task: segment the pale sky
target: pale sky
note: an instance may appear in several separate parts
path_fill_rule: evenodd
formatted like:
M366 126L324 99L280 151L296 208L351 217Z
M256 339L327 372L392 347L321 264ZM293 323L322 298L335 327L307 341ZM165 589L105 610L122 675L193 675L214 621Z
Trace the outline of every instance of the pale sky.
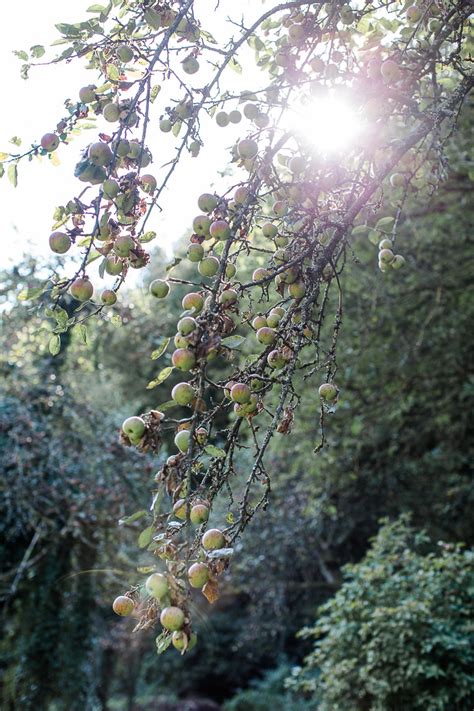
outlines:
M27 82L20 78L21 61L13 55L12 50L28 50L32 45L41 44L45 47L60 36L54 27L54 23L79 21L89 16L85 11L93 0L43 0L23 0L18 3L10 3L0 11L1 24L5 28L0 45L0 64L2 68L2 83L3 107L0 116L0 151L18 150L7 141L15 135L23 139L21 149L25 150L45 133L54 130L57 122L65 113L63 103L66 98L75 99L80 86L96 81L96 77L79 62L32 68ZM0 201L2 220L2 249L0 253L0 266L20 261L23 253L50 255L47 243L51 229L53 208L70 200L84 186L72 175L81 149L96 138L96 131L86 131L68 146L61 145L56 153L61 165L55 167L46 159L20 162L18 187L13 189L5 174L0 182ZM150 219L148 226L159 234L154 243L164 247L170 254L173 241L180 238L189 227L198 210L196 200L200 193L208 191L214 183L219 186L220 177L217 172L225 168L228 155L226 150L247 128L247 122L219 129L211 120L204 124L204 138L207 143L197 159L186 158L175 173L169 190L162 202L164 212ZM161 165L172 157L176 138L158 131L157 123L149 131L149 144L154 155L154 164L147 169L159 179ZM201 0L196 4L207 29L218 35L227 29L221 20L227 10L236 20L235 2L228 0L221 1L219 21L214 11L215 0ZM262 11L261 4L245 0L239 3L239 13L245 10L249 15ZM245 89L245 80L230 70L224 75L233 88ZM155 103L159 112L160 96ZM51 55L51 48L43 59Z

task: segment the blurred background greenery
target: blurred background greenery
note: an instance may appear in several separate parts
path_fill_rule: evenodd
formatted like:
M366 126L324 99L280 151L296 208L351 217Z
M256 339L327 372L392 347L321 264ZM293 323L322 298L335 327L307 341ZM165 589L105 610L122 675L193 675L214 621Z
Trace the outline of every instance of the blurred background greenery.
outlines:
M183 658L173 650L157 657L153 631L132 635L133 620L114 617L110 602L137 578L136 567L148 561L136 548L140 522L118 527L117 520L146 506L156 469L173 447L168 441L158 457L141 455L119 444L118 433L123 417L148 410L169 399L172 378L154 390L145 389L158 370L150 355L174 329L183 291L176 286L167 300L156 301L141 284L114 308L115 318L89 323L86 344L80 332L63 335L61 353L52 358L35 302L16 299L27 284L31 289L50 266L25 258L1 273L0 456L2 462L0 531L2 626L0 649L1 707L5 709L68 711L158 711L375 710L469 711L473 706L472 595L474 585L471 546L474 536L472 477L473 329L472 260L472 204L466 157L470 131L466 125L451 148L451 176L430 200L413 194L398 238L409 263L404 271L382 274L376 267L376 247L361 236L342 275L345 315L339 342L337 381L342 393L337 412L327 420L325 449L313 456L320 437L318 394L301 381L302 404L291 434L275 439L268 459L272 477L271 505L255 519L237 548L221 599L212 607L196 598L199 645ZM157 248L147 281L164 274L165 260ZM191 272L185 260L174 274Z

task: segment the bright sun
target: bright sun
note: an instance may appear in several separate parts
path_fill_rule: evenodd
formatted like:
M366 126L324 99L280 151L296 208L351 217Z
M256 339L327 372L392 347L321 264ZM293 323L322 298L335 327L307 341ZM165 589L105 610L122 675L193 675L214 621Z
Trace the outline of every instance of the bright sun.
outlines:
M329 96L315 99L309 103L290 110L288 114L288 124L290 129L300 134L315 146L323 154L335 153L351 146L361 132L362 127L360 119L356 114L355 110L348 101L336 96Z

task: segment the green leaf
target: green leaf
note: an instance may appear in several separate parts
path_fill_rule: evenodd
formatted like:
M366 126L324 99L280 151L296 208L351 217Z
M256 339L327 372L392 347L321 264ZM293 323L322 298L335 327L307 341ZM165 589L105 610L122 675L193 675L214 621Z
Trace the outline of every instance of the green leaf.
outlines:
M146 387L148 389L152 389L156 387L166 380L174 370L174 366L168 366L161 371L156 379L150 381Z
M392 226L395 221L395 218L391 216L387 216L380 219L378 221L375 227L375 229L382 230L383 228L387 228Z
M265 47L265 45L261 39L255 35L253 35L249 37L248 41L248 45L253 49L259 51L263 50Z
M7 172L8 178L12 185L16 188L18 183L18 172L17 163L13 163L8 166Z
M150 102L153 103L157 97L161 90L161 86L160 85L156 85L152 87L150 94Z
M56 29L62 34L66 36L80 36L81 32L78 27L67 23L59 23L55 25Z
M181 258L175 257L171 263L170 263L166 266L166 270L167 272L169 271L180 263L182 260Z
M151 241L156 238L156 232L152 231L148 231L139 238L139 242L142 243L147 243Z
M69 319L68 313L64 309L60 307L56 307L55 309L47 309L46 314L50 317L55 319L56 323L60 326L65 327Z
M41 45L33 45L30 49L31 55L35 58L41 58L45 53L45 48Z
M25 288L26 289L21 290L18 296L18 300L22 301L33 300L39 298L44 292L44 286L30 288L29 287Z
M80 336L81 339L84 344L87 344L87 327L83 324L78 324L77 326Z
M154 524L151 525L144 529L140 534L138 538L138 546L142 549L148 546L152 539L155 528Z
M118 82L120 79L120 75L118 69L115 65L111 64L109 64L106 68L106 72L109 79L114 82Z
M233 57L230 58L229 64L230 68L234 71L239 74L242 74L242 67L238 61Z
M155 641L158 654L162 654L170 646L172 639L172 635L168 632L164 631L158 636L157 636Z
M98 13L100 14L108 11L108 7L98 4L93 4L87 8L86 12L93 13Z
M61 340L59 335L57 334L53 334L50 338L48 344L48 349L51 355L55 356L60 352L61 346Z
M204 450L208 455L212 457L221 459L226 457L226 452L223 450L213 445L207 445L204 449Z
M171 338L166 338L163 342L160 347L152 352L150 357L152 360L156 360L160 358L167 349L169 344L171 340Z
M366 225L360 225L355 227L354 227L351 233L351 235L355 237L355 236L364 235L366 234L368 230L368 226Z
M141 518L147 515L147 511L145 510L140 510L130 515L120 519L118 522L118 526L126 525L140 519Z
M173 400L169 400L164 403L160 404L157 408L159 411L164 412L169 409L177 405L177 403Z
M177 121L173 124L172 131L173 134L176 138L179 134L182 126L182 122L181 121Z
M223 339L222 338L221 344L227 347L228 348L237 348L246 340L245 337L237 335L232 335L234 336L229 336Z
M13 50L13 54L18 58L23 61L28 61L28 53L22 50Z
M4 167L2 163L0 163L0 178L3 177L3 176L5 172Z

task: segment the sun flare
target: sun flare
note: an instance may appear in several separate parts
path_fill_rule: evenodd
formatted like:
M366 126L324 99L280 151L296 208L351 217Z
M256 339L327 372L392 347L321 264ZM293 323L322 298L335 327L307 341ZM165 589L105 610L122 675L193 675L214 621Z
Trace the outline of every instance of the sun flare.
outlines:
M346 100L336 96L327 96L313 100L309 103L290 110L289 121L290 128L306 138L320 152L324 154L332 154L350 148L361 133L362 127L361 121L352 105Z

